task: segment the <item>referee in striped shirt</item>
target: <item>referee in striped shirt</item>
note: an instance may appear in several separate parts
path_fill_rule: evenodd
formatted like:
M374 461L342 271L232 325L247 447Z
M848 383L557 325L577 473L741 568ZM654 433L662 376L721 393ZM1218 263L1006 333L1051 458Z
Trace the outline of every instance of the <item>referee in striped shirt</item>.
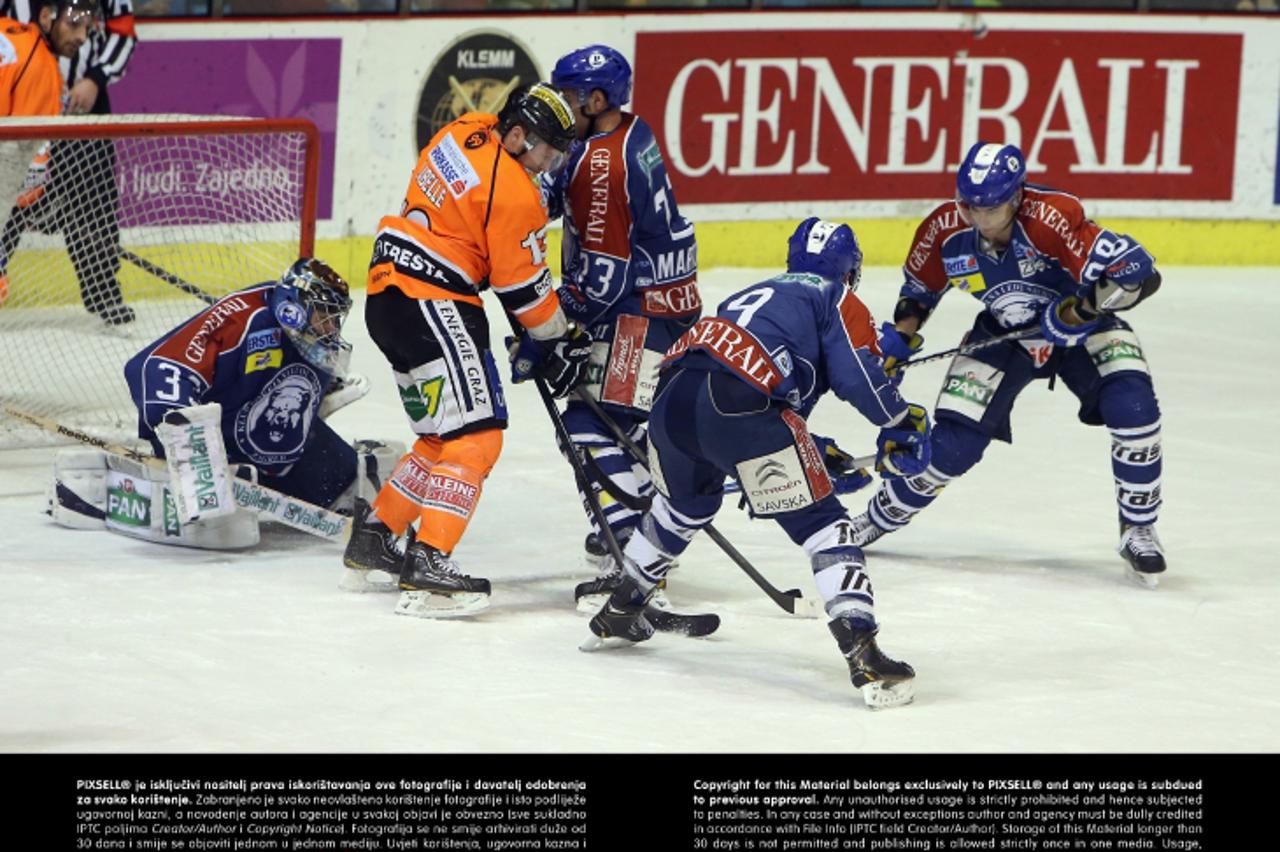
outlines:
M120 325L134 321L134 311L124 304L117 276L120 267L119 198L115 177L116 154L112 140L68 140L55 144L50 152L48 180L42 197L27 206L14 208L3 230L0 265L4 265L26 229L62 232L78 278L84 307L110 325ZM75 56L58 60L68 87L65 110L68 115L111 113L108 86L123 76L136 45L132 0L0 0L0 14L27 24L35 20L42 6L55 6L60 12L96 11L102 25L90 29L90 37Z

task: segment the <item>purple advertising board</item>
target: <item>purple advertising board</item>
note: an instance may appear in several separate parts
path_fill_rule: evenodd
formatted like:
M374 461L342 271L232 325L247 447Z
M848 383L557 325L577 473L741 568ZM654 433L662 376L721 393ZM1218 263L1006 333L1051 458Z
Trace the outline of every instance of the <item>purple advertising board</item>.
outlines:
M278 39L155 41L140 42L124 79L110 89L113 113L217 115L263 118L307 118L317 125L321 141L317 217L324 220L332 217L337 108L341 58L341 39ZM163 162L129 163L122 149L119 182L122 192L122 214L137 224L157 223L149 210L159 210L160 198L177 188L189 196L225 197L230 191L253 194L269 192L285 179L280 165L248 150L210 150L193 154L194 163L174 158ZM215 220L258 221L269 205L209 205Z

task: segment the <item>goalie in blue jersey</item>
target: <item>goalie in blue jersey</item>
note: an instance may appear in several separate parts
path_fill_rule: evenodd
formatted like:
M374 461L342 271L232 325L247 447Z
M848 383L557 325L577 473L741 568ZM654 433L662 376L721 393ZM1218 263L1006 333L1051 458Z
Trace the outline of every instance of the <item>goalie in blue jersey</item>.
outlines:
M851 227L810 218L800 224L789 240L787 272L736 293L720 305L715 316L701 319L666 354L649 420L651 474L657 489L652 505L625 546L623 579L590 623L594 637L583 648L647 640L654 631L643 610L674 559L684 551L695 534L710 523L723 502L725 476L738 480L753 517L774 519L807 556L837 644L848 663L851 679L871 708L894 706L912 701L914 670L879 651L873 591L861 548L853 544L851 518L836 496L869 483L866 472L846 469L849 457L828 440L809 435L805 419L828 390L879 428L877 467L888 477L917 476L929 463L929 420L923 408L905 401L884 371L871 314L855 294L863 257Z
M139 413L138 433L167 464L167 473L95 450L75 451L57 462L57 481L67 492L93 492L99 479L106 490L106 528L168 543L215 548L246 547L258 541L257 516L238 508L231 483L236 475L248 477L284 495L324 508L349 512L360 480L369 476L376 491L378 454L386 466L399 457L376 442L347 443L321 418L368 391L364 379L347 375L350 347L340 334L351 305L347 282L321 261L304 257L289 267L279 280L260 283L227 295L138 352L124 367L124 377ZM54 507L55 520L81 521L67 504Z

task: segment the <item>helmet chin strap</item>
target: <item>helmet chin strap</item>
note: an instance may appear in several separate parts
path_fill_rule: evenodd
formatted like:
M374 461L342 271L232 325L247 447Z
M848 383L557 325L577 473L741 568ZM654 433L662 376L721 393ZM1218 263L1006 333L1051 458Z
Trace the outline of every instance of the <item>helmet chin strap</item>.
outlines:
M593 88L584 99L583 93L579 90L579 110L583 116L588 119L588 125L586 135L588 138L594 135L596 131L597 123L598 118L611 110L611 106L607 102L603 109L594 113L589 113L586 108L586 105L589 101L591 93L595 91Z

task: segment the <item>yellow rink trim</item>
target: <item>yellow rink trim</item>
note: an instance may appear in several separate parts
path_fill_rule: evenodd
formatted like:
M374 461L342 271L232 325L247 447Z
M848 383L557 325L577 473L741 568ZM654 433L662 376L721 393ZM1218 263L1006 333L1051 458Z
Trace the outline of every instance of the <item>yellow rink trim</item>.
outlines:
M1228 220L1106 219L1103 225L1136 238L1165 266L1280 266L1280 221ZM282 246L197 244L179 250L140 248L134 250L176 275L219 296L234 289L278 277L291 261ZM785 262L786 240L797 223L789 220L696 223L700 266L705 269L725 266L781 269ZM64 249L22 249L15 253L8 270L10 281L8 307L78 303L80 290ZM868 266L900 266L919 222L913 219L847 219L856 230ZM335 268L357 289L364 287L373 240L371 235L317 241L316 254ZM122 263L120 276L126 299L192 298L128 263ZM211 280L212 269L240 267L248 256L285 258L282 262L260 262L239 281ZM558 274L560 231L548 233L548 251L553 271ZM40 280L39 287L27 286L23 281ZM193 313L200 305L192 300Z
M1168 266L1280 266L1280 221L1133 219L1103 219L1102 223L1111 230L1131 235L1150 250L1160 264ZM715 222L696 222L699 267L708 269L721 266L779 269L785 264L786 241L798 222L790 220ZM845 220L854 227L865 255L866 266L901 266L919 221L912 219L855 219ZM345 275L358 288L365 279L373 237L355 237L346 239L318 241L318 253ZM558 272L560 231L548 233L548 252L554 271Z

